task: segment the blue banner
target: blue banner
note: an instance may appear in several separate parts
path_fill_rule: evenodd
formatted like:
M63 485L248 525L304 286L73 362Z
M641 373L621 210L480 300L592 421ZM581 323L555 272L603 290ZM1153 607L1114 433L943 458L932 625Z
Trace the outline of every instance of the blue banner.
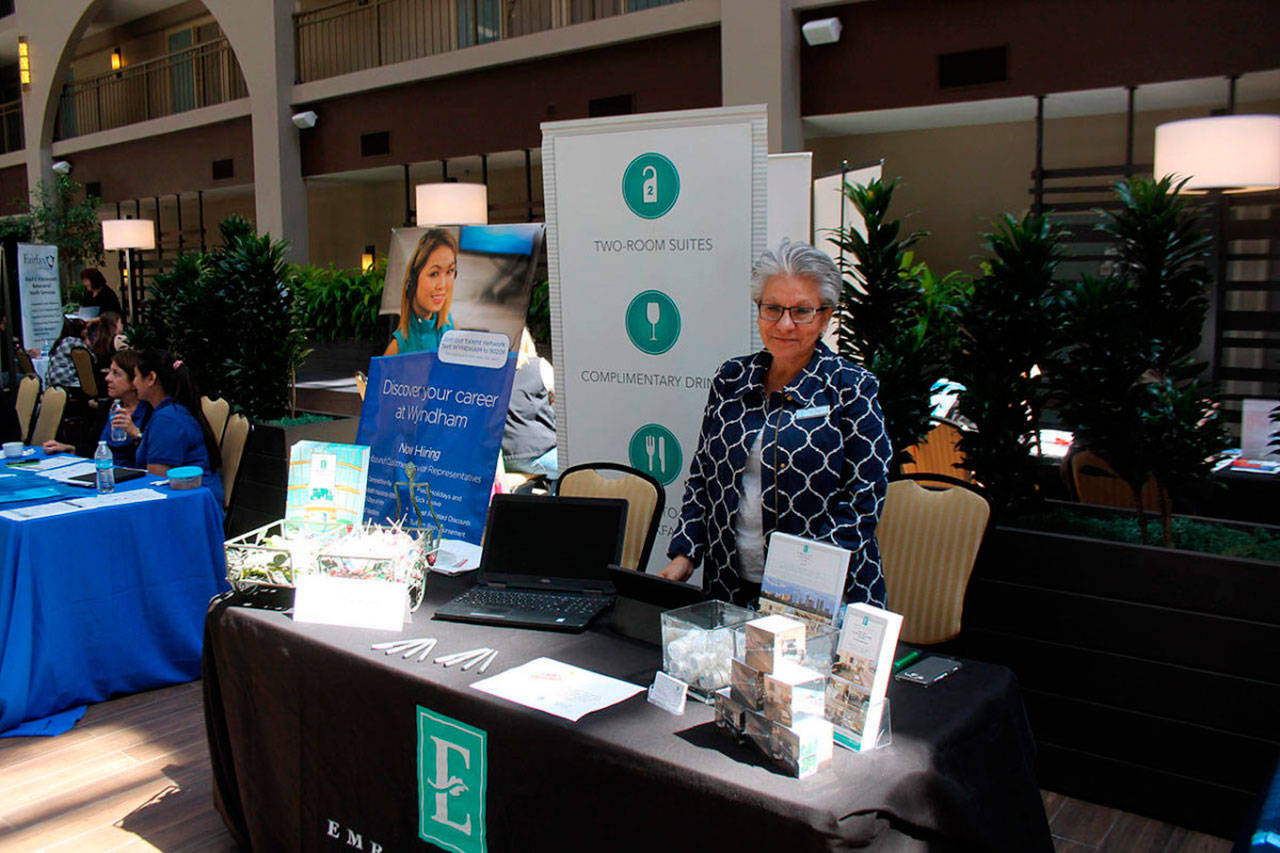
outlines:
M506 335L452 331L447 333L439 352L420 352L372 359L356 443L370 446L371 451L364 519L385 524L388 519L407 519L411 526L418 522L410 501L411 488L426 524L432 521L425 502L427 484L443 536L480 545L499 453L515 369L515 353L509 353Z

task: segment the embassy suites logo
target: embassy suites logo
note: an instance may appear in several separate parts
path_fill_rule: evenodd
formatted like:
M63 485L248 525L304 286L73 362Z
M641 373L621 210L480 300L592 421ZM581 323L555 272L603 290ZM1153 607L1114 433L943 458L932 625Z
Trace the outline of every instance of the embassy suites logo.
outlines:
M676 203L680 190L680 179L678 171L670 159L658 152L647 152L636 157L629 164L623 174L622 193L625 203L632 212L643 219L657 219L668 213Z
M446 716L417 706L419 802L419 838L456 853L486 853L485 803L487 778L487 733Z

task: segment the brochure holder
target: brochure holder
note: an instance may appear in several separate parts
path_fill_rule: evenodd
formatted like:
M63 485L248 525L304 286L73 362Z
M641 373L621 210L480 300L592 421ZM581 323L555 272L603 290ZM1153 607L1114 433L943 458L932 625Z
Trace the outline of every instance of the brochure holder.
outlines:
M871 707L871 712L878 708L880 719L878 730L874 742L867 739L865 731L862 736L844 727L836 727L834 734L834 739L836 744L855 752L867 752L883 748L893 743L890 707L890 699L886 697L883 701ZM866 746L862 743L867 740Z

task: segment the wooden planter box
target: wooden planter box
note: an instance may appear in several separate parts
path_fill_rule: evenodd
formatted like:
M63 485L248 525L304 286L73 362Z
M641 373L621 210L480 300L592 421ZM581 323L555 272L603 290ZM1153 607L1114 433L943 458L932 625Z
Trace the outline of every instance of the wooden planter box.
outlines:
M287 427L259 424L254 425L244 452L228 532L228 536L235 536L280 519L284 516L285 509L290 447L300 439L354 444L359 418L339 418L334 420Z
M961 648L966 655L1008 665L1019 675L1038 749L1040 784L1046 788L1233 839L1240 834L1280 755L1280 564L1113 542L1009 527L992 529L980 553L966 601Z

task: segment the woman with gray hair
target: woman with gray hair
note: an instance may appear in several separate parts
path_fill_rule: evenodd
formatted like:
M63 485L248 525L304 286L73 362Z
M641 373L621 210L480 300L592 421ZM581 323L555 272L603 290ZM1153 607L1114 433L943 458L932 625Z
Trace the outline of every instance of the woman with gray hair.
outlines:
M758 596L770 534L779 531L837 545L852 551L845 587L844 601L885 605L885 587L875 533L885 494L891 450L877 398L877 381L870 372L836 355L820 341L839 298L841 275L829 257L808 244L784 240L775 252L765 251L752 267L752 290L764 351L724 362L713 379L697 448L690 465L680 520L668 550L671 561L659 574L673 580L687 580L700 562L704 568L703 587L708 597L748 605Z

